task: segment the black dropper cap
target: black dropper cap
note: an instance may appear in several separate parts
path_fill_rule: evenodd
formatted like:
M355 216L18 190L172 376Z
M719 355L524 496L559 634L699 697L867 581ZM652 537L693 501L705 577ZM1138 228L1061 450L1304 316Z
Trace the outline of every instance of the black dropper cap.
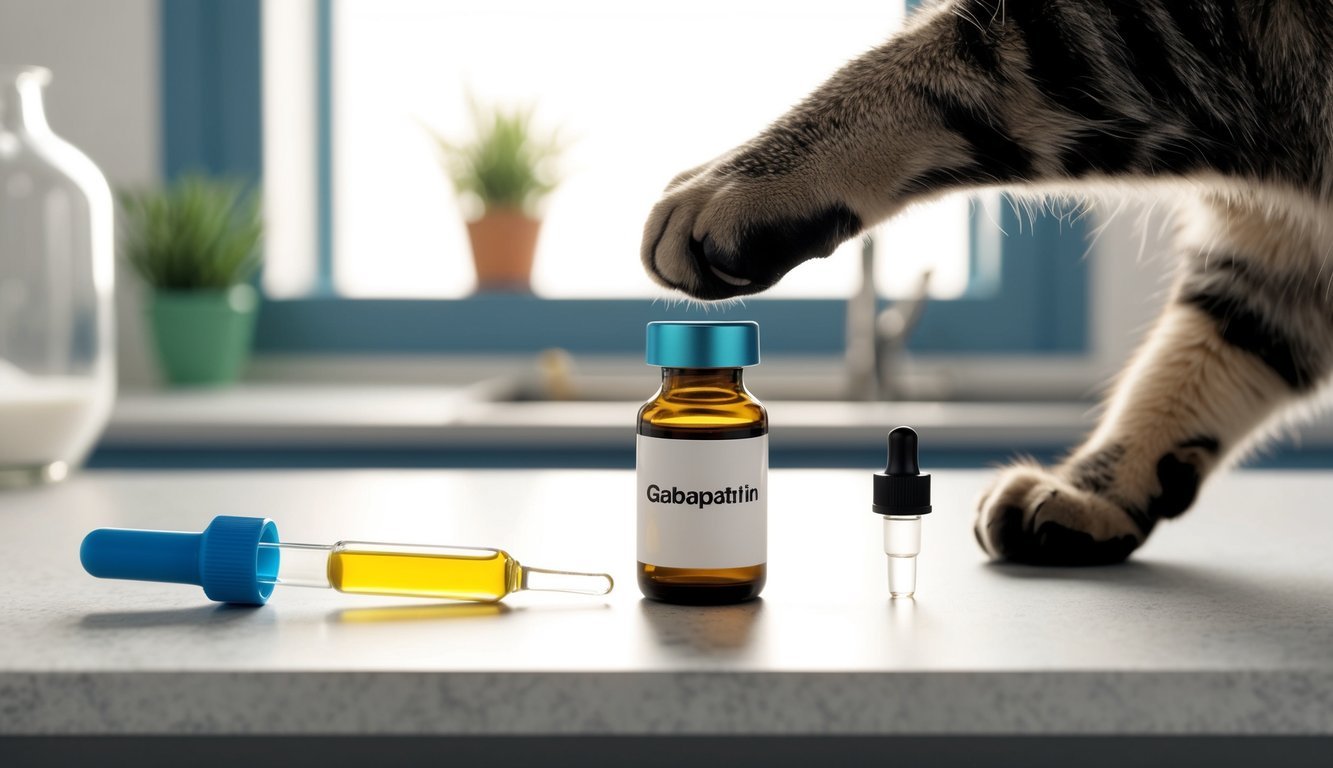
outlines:
M930 475L920 473L918 453L918 436L914 430L906 426L899 426L888 434L888 463L885 471L874 475L873 511L881 515L902 516L914 516L928 514L932 511L930 492Z

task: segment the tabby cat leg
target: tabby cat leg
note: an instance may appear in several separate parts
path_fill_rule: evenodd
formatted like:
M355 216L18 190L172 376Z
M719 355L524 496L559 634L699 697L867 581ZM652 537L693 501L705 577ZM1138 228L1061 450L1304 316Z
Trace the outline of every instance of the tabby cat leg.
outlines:
M1160 520L1178 516L1192 504L1201 481L1278 409L1315 389L1328 372L1333 341L1333 311L1322 286L1310 283L1305 261L1320 254L1279 222L1264 221L1261 214L1232 210L1227 249L1214 244L1192 252L1164 314L1112 395L1100 425L1087 442L1056 468L1019 465L1006 470L980 501L975 530L979 543L992 556L1020 562L1059 565L1087 565L1122 561L1142 543Z
M1246 24L1235 0L1151 0L1085 3L1056 0L946 0L918 12L902 33L849 63L760 135L709 163L677 176L648 216L639 258L656 282L701 299L723 299L764 291L801 262L829 255L838 244L909 206L955 191L994 187L1079 191L1088 183L1173 180L1307 183L1315 152L1302 143L1271 139L1272 127L1252 125L1259 113L1274 125L1303 120L1306 93L1326 86L1315 74L1304 87L1264 83L1250 76L1254 42L1240 32L1269 23ZM1322 114L1313 135L1326 136ZM1276 96L1299 94L1286 103Z

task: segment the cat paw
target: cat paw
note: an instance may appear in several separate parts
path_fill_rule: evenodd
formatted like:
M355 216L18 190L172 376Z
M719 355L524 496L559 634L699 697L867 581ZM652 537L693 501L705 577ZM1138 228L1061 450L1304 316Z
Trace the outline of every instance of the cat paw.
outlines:
M974 531L980 546L993 557L1019 563L1061 566L1103 565L1122 562L1145 540L1146 533L1128 511L1103 497L1077 488L1047 470L1034 466L1016 466L1005 470L979 501Z
M826 256L862 229L861 219L844 204L819 199L818 187L791 175L756 176L745 172L734 159L724 159L687 172L675 178L651 213L645 227L641 253L642 264L656 282L702 300L724 299L763 291L775 284L792 268L809 259Z

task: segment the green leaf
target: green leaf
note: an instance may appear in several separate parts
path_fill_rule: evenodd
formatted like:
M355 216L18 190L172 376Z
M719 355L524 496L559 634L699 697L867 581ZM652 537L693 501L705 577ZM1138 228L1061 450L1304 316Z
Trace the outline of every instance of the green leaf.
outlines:
M443 166L460 196L475 196L486 209L503 208L518 210L532 214L546 196L556 189L560 181L553 167L566 149L556 135L540 138L534 135L533 120L534 110L531 106L509 109L483 106L469 93L468 106L475 137L468 143L454 143L431 130L432 135L440 151Z
M160 290L220 290L245 281L257 270L261 262L258 246L263 234L263 227L259 194L242 181L189 174L161 189L120 190L117 195L123 212L124 228L121 244L122 254L148 284Z

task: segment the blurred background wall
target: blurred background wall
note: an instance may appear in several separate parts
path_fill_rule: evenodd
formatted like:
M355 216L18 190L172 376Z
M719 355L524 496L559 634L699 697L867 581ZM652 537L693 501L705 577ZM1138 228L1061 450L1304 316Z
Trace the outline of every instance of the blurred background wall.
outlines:
M93 158L114 188L152 183L160 177L159 61L158 0L0 0L0 66L36 64L52 69L55 77L47 91L48 117L54 131ZM153 380L152 361L146 352L137 283L122 272L118 276L118 335L121 381L127 384L141 384Z

